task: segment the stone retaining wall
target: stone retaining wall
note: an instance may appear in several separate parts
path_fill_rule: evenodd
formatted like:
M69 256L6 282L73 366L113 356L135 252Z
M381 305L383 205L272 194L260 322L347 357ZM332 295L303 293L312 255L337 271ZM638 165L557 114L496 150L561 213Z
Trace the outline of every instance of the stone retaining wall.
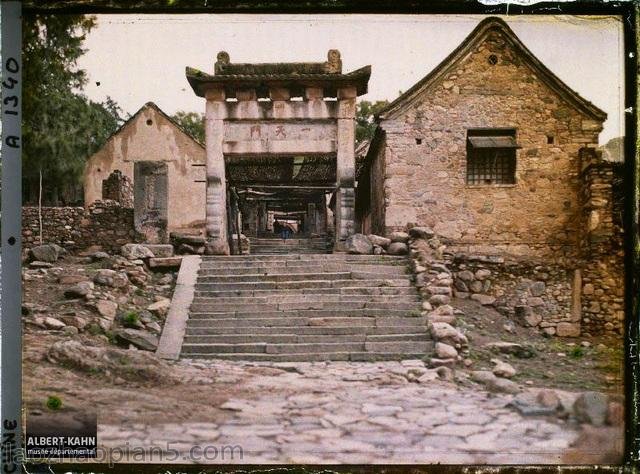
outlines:
M82 207L42 207L42 243L55 243L71 250L83 249L93 245L98 245L109 251L118 251L123 244L130 242L141 242L140 237L134 229L133 218L133 209L121 206L116 201L97 201L86 209ZM27 250L40 244L40 237L38 213L38 207L25 206L22 210L22 241L23 249Z
M526 262L507 261L499 257L457 255L453 262L455 295L460 298L471 298L483 304L492 306L502 313L508 316L516 323L526 326L537 327L549 335L580 336L580 309L574 307L573 297L574 293L575 270L562 266L546 264L542 265Z

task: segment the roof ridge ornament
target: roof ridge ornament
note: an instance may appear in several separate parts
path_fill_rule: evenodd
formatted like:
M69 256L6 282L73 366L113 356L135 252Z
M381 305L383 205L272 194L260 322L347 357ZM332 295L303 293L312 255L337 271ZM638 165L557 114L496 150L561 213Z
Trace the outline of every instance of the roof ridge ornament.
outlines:
M338 74L342 73L342 67L341 54L338 49L329 49L327 56L327 61L325 64L325 71L328 73Z
M214 65L214 74L222 74L226 65L230 64L230 54L225 51L220 51L217 55L217 60Z

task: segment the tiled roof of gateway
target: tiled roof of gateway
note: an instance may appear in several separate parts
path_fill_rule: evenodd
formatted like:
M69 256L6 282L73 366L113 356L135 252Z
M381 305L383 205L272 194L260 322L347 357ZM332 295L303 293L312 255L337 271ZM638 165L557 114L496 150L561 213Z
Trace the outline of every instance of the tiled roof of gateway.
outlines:
M213 75L201 71L190 67L186 67L186 77L197 96L203 96L207 87L216 84L224 87L228 97L236 96L234 91L245 88L252 88L257 90L258 96L268 96L268 85L275 85L282 87L322 87L326 96L333 96L339 87L356 87L358 95L366 94L372 67L366 66L343 75L340 54L337 50L329 50L328 55L328 60L324 62L284 63L231 63L228 54L223 51L218 53Z
M479 23L476 27L454 51L426 76L382 110L377 116L382 119L394 118L403 108L411 103L417 96L443 79L445 75L457 66L458 62L464 59L492 31L499 31L535 72L544 83L580 111L596 120L604 121L608 115L592 103L582 97L568 86L541 62L521 41L502 19L495 17L488 17Z

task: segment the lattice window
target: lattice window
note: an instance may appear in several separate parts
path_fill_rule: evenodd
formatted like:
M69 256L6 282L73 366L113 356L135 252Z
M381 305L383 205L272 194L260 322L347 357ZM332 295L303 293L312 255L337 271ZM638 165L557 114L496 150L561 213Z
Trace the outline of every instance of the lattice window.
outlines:
M476 185L511 184L515 184L516 154L516 149L519 148L515 140L515 129L483 129L481 130L469 130L467 144L467 184Z

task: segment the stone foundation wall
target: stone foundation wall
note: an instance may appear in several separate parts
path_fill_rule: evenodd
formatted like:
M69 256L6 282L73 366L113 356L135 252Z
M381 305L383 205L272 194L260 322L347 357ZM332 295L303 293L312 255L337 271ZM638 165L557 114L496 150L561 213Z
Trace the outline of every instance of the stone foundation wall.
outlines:
M82 207L42 207L42 243L56 243L70 250L83 249L93 245L98 245L109 251L118 251L123 244L130 242L141 242L141 236L135 232L133 224L133 209L120 206L116 201L96 201L86 209ZM38 208L29 206L22 209L22 237L23 249L27 250L40 244L40 233L39 229Z
M457 255L452 266L454 273L454 294L460 298L471 298L485 305L493 306L500 312L511 318L517 324L538 328L549 335L568 336L574 337L580 335L580 313L579 302L574 302L575 270L561 265L539 264L527 262L506 261L502 258L493 256L473 256Z

